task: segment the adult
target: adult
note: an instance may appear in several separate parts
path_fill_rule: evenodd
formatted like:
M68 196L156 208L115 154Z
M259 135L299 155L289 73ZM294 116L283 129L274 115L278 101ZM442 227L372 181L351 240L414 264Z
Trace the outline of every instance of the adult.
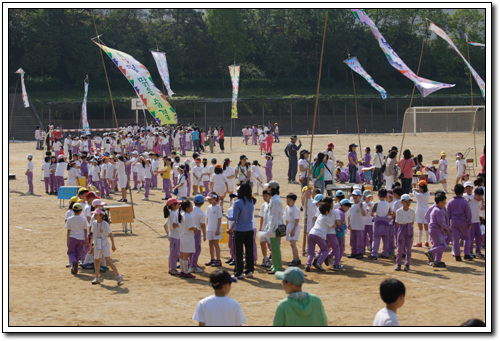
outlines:
M349 182L352 183L356 183L357 163L358 158L357 157L356 149L357 145L353 143L349 145L348 158L348 166L350 178Z
M280 196L280 186L278 182L272 179L267 185L266 191L271 195L271 198L264 219L263 226L263 230L273 235L269 237L272 255L272 265L268 272L270 274L275 274L276 271L283 271L282 264L280 246L280 238L275 235L278 225L283 224L283 205Z
M309 158L310 152L307 150L303 150L301 151L300 152L300 160L298 161L298 165L300 174L299 177L299 181L302 189L308 185L310 166L309 163Z
M318 153L316 161L314 162L312 167L313 173L313 177L314 187L320 189L320 194L324 194L325 184L324 178L325 168L325 164L324 162L325 154L320 152L321 153Z
M389 154L385 164L386 164L386 168L384 172L384 174L386 181L386 190L392 190L393 185L395 181L396 174L395 161L395 157L397 156L397 152L392 150Z
M239 164L236 166L235 171L235 176L237 180L236 181L237 185L240 185L244 183L250 183L251 177L251 167L249 163L247 162L248 158L247 159L246 155L241 155Z
M41 144L41 130L39 126L36 126L35 134L35 138L37 142L36 146L36 150L38 150L42 149Z
M483 149L483 153L480 157L480 161L482 168L482 170L480 174L477 175L480 176L484 178L486 178L486 146L484 145Z
M209 145L210 149L210 153L213 153L214 143L214 137L212 127L209 127L207 135L208 137Z
M325 162L324 160L325 165L324 178L325 188L328 188L328 185L333 185L334 183L335 168L335 164L333 160L331 160L328 153L325 153ZM327 189L327 191L328 195L333 197L333 193L331 189Z
M413 167L415 167L414 161L411 157L411 153L409 149L403 150L403 156L398 163L398 166L402 175L401 182L402 180L402 187L405 194L409 194L411 190L411 184L413 176Z
M297 172L297 167L298 163L297 156L297 152L301 147L302 145L300 140L298 140L297 136L292 134L290 143L287 145L284 151L289 160L288 173L288 183L298 184L299 183L295 181L295 179ZM298 147L297 145L296 145L297 139L299 143Z
M235 201L232 212L229 212L227 217L229 221L234 221L234 224L227 232L232 234L235 251L235 259L236 257L234 276L239 279L242 279L246 277L252 278L254 270L254 251L253 247L254 239L253 221L254 209L254 202L252 196L252 189L249 183L247 182L240 185L237 192L238 196L238 200ZM246 265L244 274L243 257L243 246L245 249L245 259Z
M373 178L373 191L375 192L379 190L382 186L382 173L383 173L381 169L385 162L385 156L382 154L383 150L382 146L378 143L375 147L376 151L373 157L374 163L373 162L374 167ZM387 165L386 168L387 170Z
M223 126L220 126L218 131L219 141L219 146L221 150L220 154L221 153L224 153L224 143L225 137L224 133Z
M194 129L191 134L191 137L193 142L194 148L194 152L198 152L199 153L201 152L200 139L200 133L198 129L199 128L194 128Z

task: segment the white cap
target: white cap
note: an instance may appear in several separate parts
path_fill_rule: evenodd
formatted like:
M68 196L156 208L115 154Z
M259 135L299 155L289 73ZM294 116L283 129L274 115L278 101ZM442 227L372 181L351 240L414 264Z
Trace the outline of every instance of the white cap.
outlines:
M358 189L361 190L362 188L362 186L358 184L355 184L353 187L354 190Z
M404 194L402 195L400 200L403 201L412 201L412 199L409 194Z
M471 181L467 181L464 183L464 187L469 187L467 186L473 187L473 183Z
M363 195L361 191L362 190L357 189L353 191L352 194L352 195L361 196Z
M32 159L33 157L33 155L32 154L28 154L27 157L28 159Z

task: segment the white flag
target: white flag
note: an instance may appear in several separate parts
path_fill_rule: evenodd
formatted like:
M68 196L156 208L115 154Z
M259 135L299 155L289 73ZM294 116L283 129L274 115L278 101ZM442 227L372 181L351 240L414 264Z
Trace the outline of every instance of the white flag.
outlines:
M154 58L159 72L164 84L165 84L168 94L172 99L175 93L171 90L170 85L169 73L168 68L166 57L166 54L163 52L151 51L152 54Z

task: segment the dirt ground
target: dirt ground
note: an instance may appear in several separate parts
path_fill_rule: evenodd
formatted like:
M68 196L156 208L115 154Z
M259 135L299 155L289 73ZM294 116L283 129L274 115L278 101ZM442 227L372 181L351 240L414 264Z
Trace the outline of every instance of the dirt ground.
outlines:
M168 275L167 262L169 245L163 229L163 210L162 191L152 189L149 202L140 201L143 195L133 192L136 220L133 226L134 234L124 234L120 225L112 225L117 249L111 256L125 280L118 286L111 271L102 275L103 285L91 285L93 271L81 269L77 275L71 275L67 263L64 222L66 208L60 208L56 197L45 194L40 169L43 155L31 142L9 144L9 173L14 173L18 179L9 181L9 223L8 227L9 255L9 326L193 326L197 324L192 318L197 301L213 293L207 279L212 268L208 268L195 279L188 280ZM346 268L338 274L332 271L307 273L303 290L319 295L324 304L329 326L370 326L376 313L383 305L378 292L379 283L385 278L397 278L404 282L406 289L406 303L397 311L402 326L456 326L470 318L486 319L486 297L485 260L456 262L448 251L443 257L449 268L437 269L428 266L424 252L428 248L413 248L411 272L394 272L395 260L358 260L344 258L351 252L347 241L345 256L341 259ZM230 296L240 303L250 326L271 326L277 303L286 296L279 281L258 266L254 279L243 280L233 285ZM447 151L450 162L449 180L453 181L456 174L453 154L473 146L472 134L463 133L406 135L404 148L409 148L415 155L422 154L426 164L437 158L442 150ZM280 144L274 144L274 178L282 184L281 197L290 192L299 193L299 186L287 184L287 160L283 152L289 137L282 137ZM336 145L334 152L337 159L346 160L348 145L359 140L356 135L331 136L317 135L314 140L314 153L323 150L330 141ZM225 154L204 153L203 157L231 158L235 162L243 152L252 160L266 161L259 155L257 146L245 146L239 138L233 138L232 149ZM361 135L361 145L373 148L378 142L384 146L384 152L394 145L400 147L402 134L379 135ZM25 195L28 189L25 173L27 153L35 154L34 196ZM291 248L284 240L281 247L284 264L291 260ZM209 259L208 242L204 242L199 262L203 264ZM485 139L484 134L477 134L478 161ZM303 148L310 149L310 137L301 136ZM222 245L223 262L229 258L228 246ZM258 195L256 208L261 208L262 197ZM430 185L431 193L442 187L438 185ZM114 203L121 197L116 195L107 203ZM226 145L229 150L230 139L226 138ZM232 268L224 264L224 268L231 272ZM415 239L418 230L415 223ZM259 264L262 259L259 248ZM301 257L304 265L307 257ZM302 236L299 245L302 250Z

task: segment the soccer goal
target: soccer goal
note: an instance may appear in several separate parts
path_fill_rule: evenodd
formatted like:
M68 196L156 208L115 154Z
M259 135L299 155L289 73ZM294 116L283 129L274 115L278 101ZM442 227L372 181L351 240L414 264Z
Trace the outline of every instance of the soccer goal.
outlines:
M473 132L473 124L475 123L475 131L485 131L485 105L481 106L462 106L412 107L406 109L404 116L402 128L402 132L413 132L415 136L417 132Z

